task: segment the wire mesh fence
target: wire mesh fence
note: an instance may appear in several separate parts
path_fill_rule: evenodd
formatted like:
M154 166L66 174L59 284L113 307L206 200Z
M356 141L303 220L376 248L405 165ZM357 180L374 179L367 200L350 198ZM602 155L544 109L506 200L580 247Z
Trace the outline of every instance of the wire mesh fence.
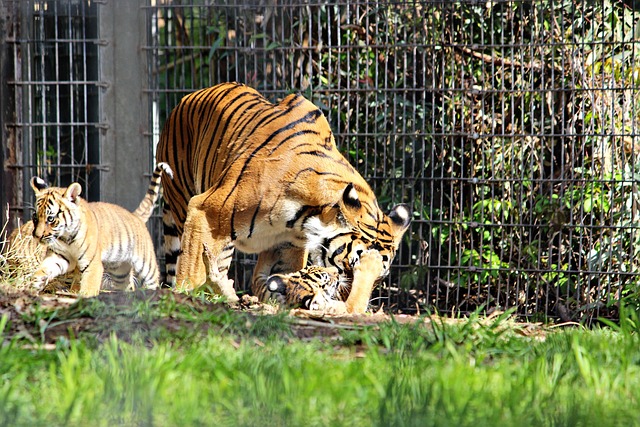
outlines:
M565 0L481 1L328 1L198 1L140 0L147 24L147 39L140 43L148 61L149 145L154 147L166 117L182 96L194 90L225 81L239 81L255 87L274 101L291 92L300 92L322 109L333 129L339 148L372 185L383 208L399 202L411 203L415 220L399 251L390 277L375 291L373 304L398 312L413 312L431 309L446 313L515 308L517 314L530 319L554 318L585 321L617 315L618 301L637 304L639 279L638 182L640 145L637 140L639 66L636 61L638 42L637 13L630 4L605 0L577 2ZM240 288L249 282L253 258L240 255L234 273Z
M23 179L14 184L26 190L28 179L35 174L55 185L67 185L74 181L82 182L86 195L99 198L99 185L98 174L100 163L98 145L100 124L97 103L99 88L97 41L97 10L94 2L77 2L31 1L10 2L14 21L5 36L4 42L14 58L12 76L6 83L14 101L14 113L5 125L11 127L13 134L9 168L20 171ZM14 205L9 208L16 212L24 212L28 207L21 205Z
M407 312L427 306L444 312L516 307L519 315L575 318L615 315L615 303L626 293L633 293L638 282L636 118L637 84L635 12L624 4L605 2L534 1L402 2L280 2L250 4L230 1L212 4L166 2L147 6L150 19L151 92L159 105L158 122L185 92L231 79L248 83L275 100L292 90L302 92L322 109L332 125L340 148L373 186L383 205L401 201L412 203L416 214L411 233L399 254L394 273L375 296L378 304Z

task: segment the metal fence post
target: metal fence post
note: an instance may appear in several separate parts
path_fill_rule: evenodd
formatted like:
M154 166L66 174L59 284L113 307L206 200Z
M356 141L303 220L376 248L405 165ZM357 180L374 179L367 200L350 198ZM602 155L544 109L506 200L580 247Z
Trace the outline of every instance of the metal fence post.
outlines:
M145 133L148 126L148 106L143 91L147 77L146 57L142 53L141 48L145 35L145 17L139 1L124 1L106 0L100 4L99 15L99 30L100 38L103 42L100 51L100 73L102 80L106 82L102 92L101 122L106 124L102 130L102 163L108 165L109 170L101 175L101 188L102 200L118 204L130 210L134 209L147 191L150 154Z
M0 164L4 166L5 154L7 148L8 132L6 128L6 116L11 113L9 111L10 106L8 86L4 81L11 76L11 70L8 61L12 59L9 53L9 48L6 42L6 38L8 35L8 30L10 17L9 6L0 1L0 32L4 35L0 47L0 72L3 77L3 81L0 87L0 132L2 132L2 146L0 152ZM7 200L12 192L11 174L3 168L2 173L2 184L0 187L0 231L7 220L5 211Z

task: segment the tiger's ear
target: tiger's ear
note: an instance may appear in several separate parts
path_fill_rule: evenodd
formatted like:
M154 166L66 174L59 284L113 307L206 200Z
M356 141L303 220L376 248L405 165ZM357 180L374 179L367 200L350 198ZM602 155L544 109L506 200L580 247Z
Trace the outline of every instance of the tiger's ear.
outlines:
M76 182L73 182L66 190L64 196L66 199L73 203L77 203L77 200L80 194L81 194L82 188L80 184Z
M411 211L409 205L405 204L400 204L393 207L389 213L388 216L391 221L394 236L396 236L398 241L402 236L408 227L411 221Z
M345 206L355 209L359 209L361 207L361 203L357 191L352 183L348 184L343 193L342 200Z
M37 196L40 192L48 187L45 181L37 176L33 176L30 182L31 186Z

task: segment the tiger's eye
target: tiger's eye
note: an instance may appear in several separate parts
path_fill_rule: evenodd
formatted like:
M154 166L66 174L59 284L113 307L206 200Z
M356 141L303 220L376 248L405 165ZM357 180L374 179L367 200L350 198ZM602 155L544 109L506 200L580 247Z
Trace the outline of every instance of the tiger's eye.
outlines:
M55 216L53 215L49 215L47 218L47 222L49 223L53 223L55 219Z

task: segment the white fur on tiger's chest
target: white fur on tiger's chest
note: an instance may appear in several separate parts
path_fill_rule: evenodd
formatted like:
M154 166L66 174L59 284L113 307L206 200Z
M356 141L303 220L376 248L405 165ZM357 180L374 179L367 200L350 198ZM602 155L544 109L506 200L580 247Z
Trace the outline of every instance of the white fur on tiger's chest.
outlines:
M306 235L295 226L291 227L287 226L288 222L294 219L301 206L300 203L289 201L281 204L280 209L275 209L270 212L269 217L255 222L252 231L248 225L237 231L237 238L234 242L235 247L239 250L246 253L259 253L270 249L284 243L290 243L301 248L306 246Z
M307 250L312 252L320 247L324 244L325 239L329 239L341 233L348 231L348 229L345 229L337 224L325 224L317 217L311 217L306 221L305 226L307 240L306 245Z
M81 248L76 245L72 244L68 244L59 239L57 239L48 244L47 246L49 250L60 256L68 261L70 265L74 268L83 252ZM85 261L82 266L83 268L86 263Z

